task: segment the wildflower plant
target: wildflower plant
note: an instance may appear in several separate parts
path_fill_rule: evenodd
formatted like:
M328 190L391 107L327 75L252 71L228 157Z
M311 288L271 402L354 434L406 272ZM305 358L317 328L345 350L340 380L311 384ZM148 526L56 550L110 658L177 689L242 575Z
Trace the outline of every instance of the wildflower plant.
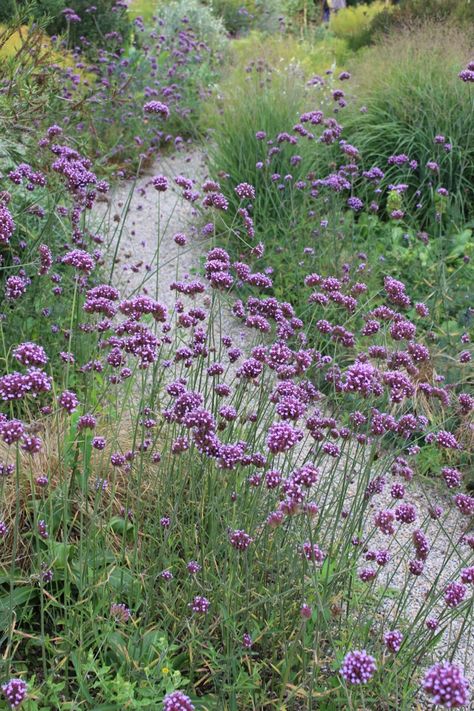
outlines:
M415 694L450 708L469 703L469 646L472 635L474 537L467 528L474 511L474 498L463 486L469 443L469 419L474 402L462 383L445 383L432 366L436 354L429 328L430 305L401 278L375 268L370 255L355 248L363 216L374 214L383 169L358 170L363 150L344 139L341 111L345 110L347 72L315 78L300 91L292 74L300 104L279 106L264 93L271 70L257 62L249 68L250 83L275 111L246 136L253 150L223 173L204 180L157 171L147 187L157 204L174 190L180 204L189 204L196 223L173 235L178 251L200 246L203 258L192 274L175 273L166 301L161 299L164 227L160 222L152 264L145 265L137 288L123 287L117 274L117 258L130 198L119 216L97 205L110 191L93 164L53 122L39 137L37 165L19 162L1 179L0 242L2 291L0 405L0 600L5 648L0 667L4 700L12 709L39 697L52 707L65 703L189 711L200 708L317 708L323 697L335 708L386 708L410 709ZM151 144L172 124L174 113L186 117L177 87L154 87L140 95L140 121L153 121ZM403 220L406 190L401 178L387 192L391 220ZM187 29L171 40L175 58L206 50ZM295 273L283 272L271 237L279 232L286 241L298 234L286 264L295 264ZM311 166L314 145L339 159L317 175ZM422 480L419 463L429 450L437 463L430 482ZM216 132L221 154L236 145L234 133ZM392 170L405 170L413 158L401 152L391 155ZM459 339L460 367L468 366L469 335ZM120 64L103 53L104 64L120 83ZM118 105L111 102L97 108L103 120ZM371 199L356 187L364 180Z

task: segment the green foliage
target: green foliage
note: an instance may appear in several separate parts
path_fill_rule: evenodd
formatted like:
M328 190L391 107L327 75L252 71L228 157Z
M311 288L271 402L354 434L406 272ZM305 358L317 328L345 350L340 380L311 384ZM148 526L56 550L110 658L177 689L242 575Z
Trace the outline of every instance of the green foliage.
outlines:
M45 23L46 29L50 35L65 34L71 47L82 45L87 53L90 42L93 45L103 44L106 40L106 36L110 33L119 33L123 42L127 42L131 29L129 18L125 9L116 7L114 0L101 0L91 3L87 0L72 0L68 2L62 0L17 0L17 5L21 11L24 7L32 21ZM63 13L64 8L72 8L80 18L80 22L74 22L68 23ZM97 9L93 11L87 10L93 5ZM80 40L81 36L86 38L86 43Z
M338 37L346 40L350 48L355 51L370 43L371 35L371 24L376 17L382 12L390 12L391 8L387 8L386 3L381 0L377 0L370 4L359 4L342 9L336 13L331 14L329 26L331 31Z
M360 149L365 170L377 164L386 174L384 185L392 183L397 169L388 165L390 155L405 154L419 163L416 170L406 170L403 180L410 186L403 198L407 216L421 227L432 229L435 221L434 202L427 196L439 187L447 188L450 196L444 210L459 223L473 215L474 195L474 143L473 138L474 110L469 85L459 80L457 75L469 55L469 45L464 33L452 28L435 26L430 24L415 31L400 33L364 53L353 65L356 84L357 105L351 105L350 112L345 119L345 138ZM433 141L437 135L443 135L452 148L448 151ZM427 165L431 160L439 163L439 172L434 173ZM415 193L421 189L423 197L420 208L415 207L420 201ZM365 107L362 113L358 110L361 106Z
M472 613L472 600L439 613L442 591L435 581L416 620L406 618L406 602L414 584L407 567L413 552L410 537L394 539L395 568L368 584L358 578L364 547L374 544L373 502L367 494L368 484L386 475L395 456L406 455L408 441L391 434L382 439L339 438L340 458L323 455L316 435L310 449L274 455L268 447L267 434L276 417L266 380L235 378L231 402L238 406L238 418L225 420L207 367L229 357L213 326L227 307L225 294L216 289L209 301L209 328L205 335L205 356L182 361L176 353L199 329L157 327L157 362L135 369L121 382L104 355L129 332L152 337L151 320L104 323L103 314L90 315L83 309L85 287L107 279L100 267L87 285L59 260L72 238L94 251L97 228L84 213L76 226L65 219L72 201L37 145L45 127L71 113L68 131L76 147L88 146L104 164L111 161L130 167L144 158L131 148L145 121L141 108L148 95L151 65L158 81L174 75L182 16L187 15L198 39L211 49L178 69L185 110L175 106L163 131L194 136L211 124L211 169L230 205L216 224L215 240L239 259L262 240L274 287L263 293L293 304L298 317L304 317L307 340L287 342L296 349L313 347L343 369L355 355L316 330L322 311L303 280L311 272L363 280L368 292L352 312L329 302L323 314L354 334L356 353L365 352L363 310L383 303L382 286L386 274L403 279L413 301L426 301L431 313L418 327L418 338L436 342L428 367L434 384L439 370L449 385L468 388L470 372L456 360L461 335L473 321L469 296L474 281L472 108L456 75L464 55L462 35L411 35L367 52L356 66L358 98L366 104L366 113L341 108L332 98L340 65L350 54L346 40L322 28L313 34L314 43L253 32L228 49L222 22L193 0L162 6L165 24L150 31L121 57L125 63L107 66L108 92L101 95L85 70L83 87L67 101L37 32L1 65L8 90L0 92L0 170L3 175L24 160L47 173L48 186L34 191L5 181L9 194L0 197L14 214L16 229L10 245L2 246L0 281L21 266L33 282L16 306L3 303L0 333L2 373L16 368L11 349L20 341L39 341L50 357L52 415L42 412L43 399L25 396L26 406L2 402L2 414L24 416L32 432L40 431L45 450L37 457L1 442L1 458L15 463L15 475L0 481L3 517L9 530L0 540L0 679L18 675L30 681L25 711L158 709L165 694L183 687L199 711L376 709L410 711L419 681L421 657L428 660L439 638L426 630L425 617L436 612L443 630L460 641L454 623ZM342 159L339 141L328 147L318 140L321 125L305 123L315 136L295 146L287 140L303 111L319 108L345 126L343 135L360 149L360 171L377 163L385 169L389 154L403 151L419 161L420 170L407 193L386 188L388 206L406 210L404 221L389 220L383 203L378 216L347 210L347 193L325 192L319 180L336 170ZM172 447L177 437L199 434L198 429L174 416L169 380L180 378L201 393L223 444L247 443L246 455L264 451L266 468L244 469L242 460L226 469L217 456L200 455L193 443L178 455ZM320 409L339 424L351 427L350 412L376 405L399 417L405 405L337 390L317 363L297 382L330 393ZM280 510L285 489L265 489L265 472L278 466L285 484L303 462L317 463L321 470L310 488L319 513L298 504L279 526L267 525L267 516ZM443 451L418 431L409 441L422 447L416 474L431 478L451 462L469 470L471 452ZM378 673L366 688L348 688L337 673L347 650L367 647L377 658ZM428 415L429 429L469 427L453 407L449 411L417 394L413 412ZM49 277L38 278L37 244L45 241L52 250L64 297L54 298ZM255 222L255 240L243 230L234 186L245 181L257 188L248 210ZM448 530L444 563L455 580L467 548L458 556L458 531L450 540L448 516L440 525ZM446 202L434 194L425 165L432 157L440 161L440 180L451 192ZM70 417L57 410L55 395L71 386L82 402ZM98 417L97 434L107 436L106 450L94 449L92 431L81 429L78 418L89 411ZM381 637L388 625L402 629L406 638L399 654L388 654ZM238 550L229 543L229 529L246 529L254 539L249 550ZM319 567L300 553L303 540L321 545L327 555ZM189 607L196 594L210 598L208 615L192 614ZM434 156L433 137L442 131L453 151ZM229 59L226 75L207 103L222 57ZM345 35L354 48L367 29L363 22ZM144 51L160 31L167 42L151 57ZM128 621L111 611L111 603L122 603L132 610ZM76 362L69 368L55 354L72 351ZM330 66L334 72L308 86L308 79ZM418 188L423 190L423 209L412 210ZM200 574L190 575L186 564L192 560L201 564ZM105 372L81 368L100 358ZM111 466L111 454L125 454L123 466ZM37 474L48 475L48 487L37 487ZM302 602L313 608L309 618L301 617ZM376 342L386 346L388 324ZM38 533L42 521L48 525L48 539ZM250 649L242 645L243 634L253 637ZM113 209L99 228L117 219ZM413 305L402 313L415 320ZM356 178L350 190L363 191ZM396 176L388 171L383 188Z
M445 23L449 22L457 25L474 40L474 3L470 0L401 0L392 8L388 8L374 18L371 24L371 34L375 38L381 34L395 33L408 27L414 27L427 22Z
M210 6L214 14L221 18L228 33L233 36L237 36L245 33L252 29L268 32L276 32L279 27L279 17L280 9L276 0L206 0L206 4Z
M132 0L128 5L128 12L132 18L141 17L146 24L151 24L153 17L157 15L160 3L155 0Z
M209 4L215 16L221 18L227 32L232 35L235 36L247 31L250 27L255 17L257 9L255 0L244 0L244 3L239 0L210 0Z
M16 6L16 0L4 0L0 5L0 22L6 22L11 20L15 16Z
M424 327L436 344L437 357L433 364L443 373L448 383L462 387L469 387L468 369L449 355L459 349L461 335L472 327L472 317L470 313L470 288L474 280L474 244L472 224L461 228L443 223L439 225L437 233L429 235L405 224L394 222L387 223L375 216L364 215L356 222L354 237L354 247L371 253L373 262L371 284L380 283L384 275L389 274L409 285L410 294L415 302L425 301L429 306L430 316Z
M187 18L189 26L193 29L197 40L203 42L214 52L220 52L224 50L227 44L226 31L222 20L213 14L210 9L197 0L173 0L158 7L158 15L164 23L160 28L160 33L170 41L176 41L177 34L183 27L183 18Z

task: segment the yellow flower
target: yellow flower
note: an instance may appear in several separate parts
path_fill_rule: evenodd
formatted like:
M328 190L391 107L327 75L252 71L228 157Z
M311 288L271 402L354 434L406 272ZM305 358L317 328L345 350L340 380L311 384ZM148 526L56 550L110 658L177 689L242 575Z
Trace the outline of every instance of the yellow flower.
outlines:
M169 668L165 666L165 667L161 668L163 669L161 670L163 675L168 675L170 673L170 669Z

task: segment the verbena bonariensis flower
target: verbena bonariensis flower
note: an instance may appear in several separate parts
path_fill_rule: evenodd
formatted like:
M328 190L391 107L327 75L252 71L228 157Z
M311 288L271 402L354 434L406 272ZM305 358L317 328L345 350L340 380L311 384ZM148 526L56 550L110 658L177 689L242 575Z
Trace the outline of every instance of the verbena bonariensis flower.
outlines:
M392 630L394 631L389 631L384 634L384 643L387 648L390 652L397 653L401 646L403 639L403 634L397 630Z
M201 565L196 561L191 560L187 563L186 567L188 571L191 575L194 575L198 573L201 569Z
M447 585L444 592L444 599L448 607L453 608L458 606L464 599L467 593L467 588L461 583L456 582L452 582Z
M15 709L18 708L27 697L27 683L21 679L13 678L6 683L2 685L2 690L11 708Z
M458 708L469 704L469 683L465 678L460 667L450 662L446 661L445 662L437 663L430 667L425 674L422 685L425 693L430 696L435 704L448 708Z
M427 559L430 548L428 540L424 533L420 529L416 529L412 534L412 538L414 547L416 552L416 556L419 560L423 560L423 561Z
M159 192L166 192L168 188L168 180L166 176L162 175L158 175L154 177L153 176L152 181L153 187Z
M436 435L436 439L435 440L438 446L448 449L458 449L461 447L457 441L455 436L450 432L444 430L440 430Z
M470 69L468 68L464 68L466 69L461 70L458 75L461 80L466 83L474 83L474 68Z
M192 603L189 603L189 606L193 612L200 614L206 614L210 607L210 601L206 597L198 595L194 597Z
M395 515L393 511L389 509L385 509L387 510L382 510L376 513L374 520L375 525L383 534L388 535L392 535L395 531L394 521L395 519Z
M8 245L15 229L15 224L10 212L4 205L0 204L0 245Z
M250 649L253 645L253 641L251 635L248 633L244 633L242 639L242 644L245 649Z
M287 422L283 422L279 423L274 423L269 429L267 439L267 445L269 449L273 454L285 452L289 450L303 438L303 433L300 429L295 428Z
M106 443L106 438L97 436L92 439L92 447L93 447L98 450L102 450L105 449Z
M40 265L38 271L38 275L42 276L48 273L53 263L53 256L51 251L49 247L45 244L41 244L38 249L39 253L40 261Z
M169 316L165 306L153 299L145 295L140 295L120 302L119 307L120 312L132 319L138 321L144 314L151 314L156 321L165 322Z
M363 201L356 197L350 197L347 201L347 206L351 209L356 212L358 212L362 209L364 205Z
M309 541L305 541L301 547L301 553L302 557L309 561L321 564L324 560L326 556L325 552L321 550L317 544L313 544Z
M163 700L163 711L194 711L195 707L192 703L190 698L181 691L174 691L173 693L167 694Z
M89 274L93 271L96 265L94 258L90 253L80 249L74 249L67 253L62 259L62 263L72 266L77 270Z
M0 420L0 434L4 442L8 445L12 444L19 441L25 434L25 428L24 424L20 421L16 419L13 419L2 422Z
M169 107L163 103L159 101L155 100L148 102L144 105L143 109L145 113L158 115L166 120L169 117L170 113Z
M412 504L408 503L403 503L398 505L395 509L395 516L396 520L402 523L413 523L416 519L417 513L416 509Z
M21 276L11 276L6 279L5 284L5 296L8 300L13 301L19 299L25 293L30 281L28 278Z
M241 199L255 199L255 188L249 184L244 182L237 185L235 189L237 196Z
M340 671L341 675L347 683L357 685L367 683L372 678L376 671L376 667L375 658L370 655L364 650L355 650L345 655Z
M467 584L474 584L474 566L470 566L472 567L465 568L461 570L461 574L460 575L462 583Z
M377 570L373 568L363 568L358 572L358 576L362 582L369 582L373 580L377 575Z
M457 494L453 499L456 506L461 513L466 516L470 516L474 515L474 497L467 494Z
M94 429L97 423L95 418L92 414L88 413L81 416L79 419L77 424L78 430L90 429Z
M48 358L43 348L35 343L31 342L24 342L13 349L13 355L19 363L23 365L42 366L46 365Z
M68 414L72 414L77 408L79 401L76 395L71 391L65 390L58 396L57 400L60 407L65 410Z
M7 464L3 462L0 462L0 478L5 477L11 476L16 467L12 464Z
M443 478L448 488L456 488L460 486L462 481L463 476L461 472L455 468L451 467L444 467L441 471L442 478Z
M246 550L254 540L251 536L244 531L238 529L229 531L229 540L232 546L236 549L242 551Z

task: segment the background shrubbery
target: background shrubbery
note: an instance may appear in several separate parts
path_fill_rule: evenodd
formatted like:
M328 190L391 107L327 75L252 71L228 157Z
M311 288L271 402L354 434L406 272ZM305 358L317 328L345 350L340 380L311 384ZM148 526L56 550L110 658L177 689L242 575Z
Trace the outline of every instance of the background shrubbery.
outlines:
M469 85L457 79L458 70L467 62L470 55L470 45L465 33L458 29L429 24L415 30L406 30L386 39L383 43L369 50L359 59L353 62L355 85L353 90L358 99L345 118L345 138L359 147L365 170L377 164L387 174L383 186L391 182L397 169L388 165L390 155L405 154L419 163L416 171L407 170L402 180L410 185L406 201L410 216L422 227L434 228L434 202L429 199L430 185L435 189L439 185L448 189L450 196L447 209L452 219L459 224L473 215L474 193L474 156L473 127L474 109ZM439 163L439 171L430 170L427 164L432 161ZM445 140L439 144L434 143L437 135L444 136ZM422 191L422 198L414 193ZM443 147L449 143L449 150Z
M393 8L381 0L376 0L370 4L363 3L350 6L335 13L330 17L329 27L336 37L342 38L346 40L350 49L357 50L369 44L372 36L372 24L375 18L382 12L390 15Z
M116 0L96 0L93 4L86 0L72 0L66 4L63 0L18 0L10 5L8 0L6 6L2 3L0 10L0 20L10 20L15 14L14 9L34 22L40 23L50 35L67 34L69 45L73 47L79 45L92 50L100 44L106 44L111 33L119 33L123 42L127 43L131 30L131 24L125 8L116 4ZM67 16L62 12L66 8L72 8L81 21L68 23Z
M474 40L474 7L472 2L468 0L401 0L395 7L386 9L373 19L371 28L374 39L380 34L393 33L428 22L449 23L457 25L469 37L471 42Z

